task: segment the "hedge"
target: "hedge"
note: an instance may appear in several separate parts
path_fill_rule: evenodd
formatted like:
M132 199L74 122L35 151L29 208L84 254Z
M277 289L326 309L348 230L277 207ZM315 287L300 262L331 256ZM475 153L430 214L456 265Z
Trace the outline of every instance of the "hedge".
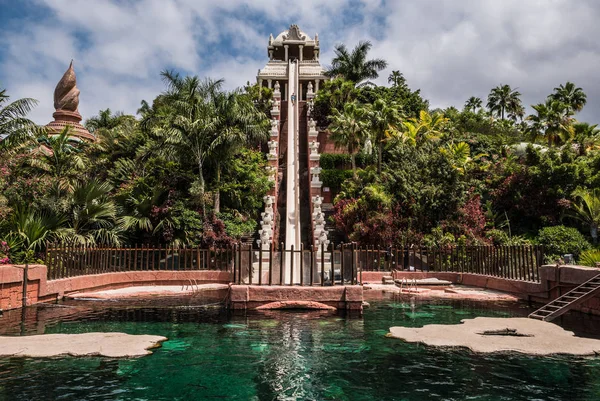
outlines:
M349 154L345 154L323 153L320 157L320 167L324 169L347 169L351 167L351 160ZM356 161L357 167L362 168L375 163L375 155L371 154L371 155L362 153L356 154Z
M326 169L322 169L320 176L324 187L329 187L332 193L336 193L340 190L342 185L345 180L352 177L352 170Z

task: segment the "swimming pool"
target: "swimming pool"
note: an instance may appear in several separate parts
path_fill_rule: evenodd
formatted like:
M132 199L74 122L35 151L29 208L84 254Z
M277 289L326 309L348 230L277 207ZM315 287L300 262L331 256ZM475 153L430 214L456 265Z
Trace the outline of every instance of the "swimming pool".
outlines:
M133 334L154 334L170 338L150 356L136 359L81 358L34 359L12 358L0 359L0 400L192 400L215 399L260 400L571 400L600 400L600 359L557 356L549 358L532 357L516 354L480 355L461 349L445 350L407 343L385 336L391 326L420 326L433 323L456 324L462 319L480 316L524 316L530 310L523 304L478 303L461 301L419 302L406 299L390 299L373 303L361 317L319 312L274 312L231 315L221 307L129 307L107 303L69 303L62 306L33 308L24 328L26 332L79 333L98 331L118 331ZM565 323L592 335L599 320L586 316L586 325L567 319ZM6 314L0 321L2 334L17 334L22 328Z

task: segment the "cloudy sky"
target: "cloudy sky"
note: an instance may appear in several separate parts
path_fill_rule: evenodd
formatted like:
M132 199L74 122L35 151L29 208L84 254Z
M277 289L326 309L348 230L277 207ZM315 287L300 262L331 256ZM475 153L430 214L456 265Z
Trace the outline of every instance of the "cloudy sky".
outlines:
M159 74L163 69L175 69L183 73L226 79L227 88L234 88L255 80L256 72L267 60L267 41L270 33L276 35L294 23L311 36L318 31L322 50L321 62L330 63L335 43L344 43L352 48L359 40L368 39L374 44L371 56L385 58L390 68L382 73L378 82L385 85L389 71L397 69L403 72L411 88L420 88L433 107L461 106L469 96L486 97L492 87L505 83L518 88L526 105L541 102L556 86L569 80L582 87L588 95L588 104L577 118L595 123L600 121L600 1L593 0L282 0L0 0L0 88L6 87L12 97L33 97L41 102L31 116L38 124L51 121L53 89L73 58L80 90L80 111L84 117L90 117L106 107L134 114L142 99L151 100L163 89Z

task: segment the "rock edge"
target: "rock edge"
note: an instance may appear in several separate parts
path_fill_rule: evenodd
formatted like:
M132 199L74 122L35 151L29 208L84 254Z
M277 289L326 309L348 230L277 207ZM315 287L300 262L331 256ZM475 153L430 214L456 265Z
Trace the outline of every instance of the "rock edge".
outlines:
M547 355L562 354L583 356L596 355L600 354L600 340L576 337L572 331L567 331L555 324L527 318L494 318L478 317L478 318L462 320L459 325L428 325L421 328L397 327L391 327L388 336L398 338L408 342L415 342L437 347L463 347L479 353L514 352L533 355ZM504 335L483 335L485 331L507 330L515 330L519 333L529 337L520 337Z
M126 357L138 357L151 354L150 349L160 347L162 342L166 341L167 337L148 335L131 335L123 333L85 333L83 334L52 334L16 337L4 336L0 338L0 357L40 357L75 356L99 356L119 358Z

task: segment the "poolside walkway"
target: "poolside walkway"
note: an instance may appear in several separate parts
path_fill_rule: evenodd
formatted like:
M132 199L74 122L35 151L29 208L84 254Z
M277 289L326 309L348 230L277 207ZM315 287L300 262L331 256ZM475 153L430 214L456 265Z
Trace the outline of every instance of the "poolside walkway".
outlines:
M230 287L225 284L193 284L187 285L170 286L166 285L162 286L134 286L122 288L87 292L81 292L67 295L66 299L85 299L90 300L97 299L99 300L114 299L149 298L174 296L191 295L213 291L226 290Z
M378 299L386 294L399 294L426 299L463 299L481 301L517 301L519 298L515 295L498 291L477 288L468 286L454 285L447 287L423 287L419 286L415 287L407 287L401 288L395 285L373 284L364 284L364 296L366 300Z

